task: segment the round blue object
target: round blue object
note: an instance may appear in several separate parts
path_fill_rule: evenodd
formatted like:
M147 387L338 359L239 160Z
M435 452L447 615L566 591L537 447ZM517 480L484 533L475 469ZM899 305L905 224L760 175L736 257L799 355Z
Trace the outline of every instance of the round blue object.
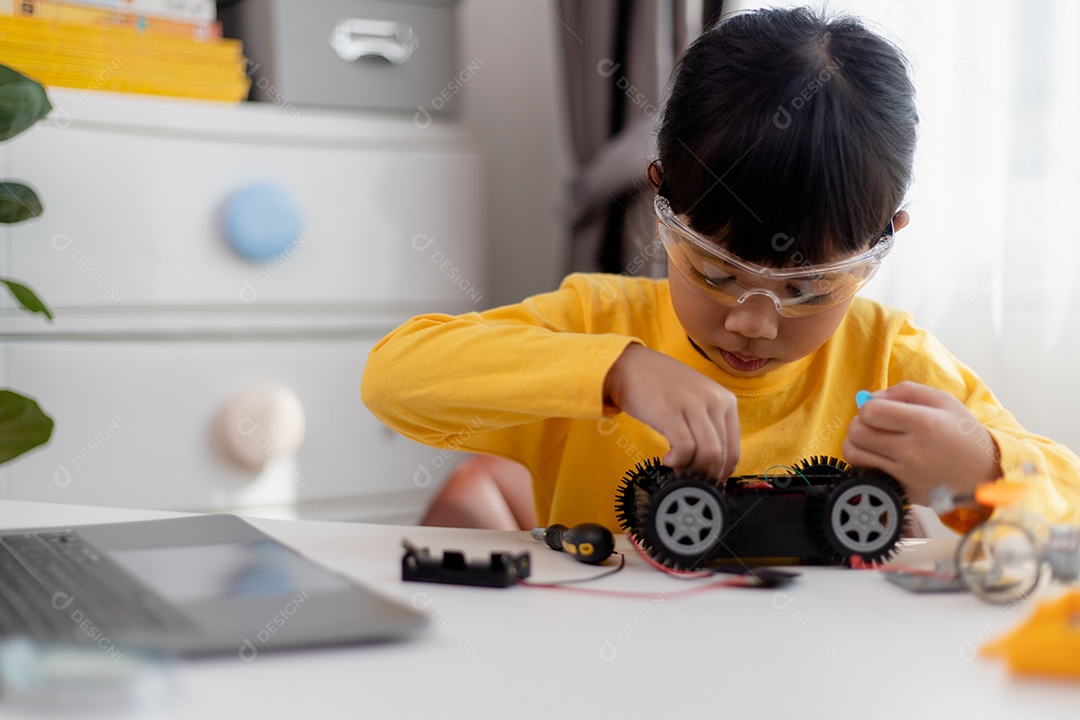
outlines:
M236 191L227 202L225 210L225 226L228 242L235 252L247 260L262 261L275 257L287 249L299 237L303 224L302 212L298 204L288 192L275 184L254 184Z

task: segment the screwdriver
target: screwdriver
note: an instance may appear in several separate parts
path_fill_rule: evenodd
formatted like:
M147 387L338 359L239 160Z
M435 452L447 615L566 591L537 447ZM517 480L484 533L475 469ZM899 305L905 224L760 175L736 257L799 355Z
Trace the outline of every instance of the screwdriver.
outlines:
M611 532L605 527L596 523L582 523L570 528L561 524L554 524L544 528L537 527L529 533L536 540L545 543L554 550L567 552L583 563L598 564L609 558L614 549L614 540Z

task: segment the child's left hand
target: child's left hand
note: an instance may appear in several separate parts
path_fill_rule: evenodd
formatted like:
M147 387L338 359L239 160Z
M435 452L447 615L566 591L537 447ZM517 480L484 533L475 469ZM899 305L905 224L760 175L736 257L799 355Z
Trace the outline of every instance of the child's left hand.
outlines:
M954 493L972 493L977 484L997 479L1001 475L998 448L989 433L963 404L946 392L913 382L904 382L874 394L873 400L865 403L850 424L842 448L845 459L852 465L877 468L890 474L903 484L911 500L916 503L927 504L930 490L944 484Z

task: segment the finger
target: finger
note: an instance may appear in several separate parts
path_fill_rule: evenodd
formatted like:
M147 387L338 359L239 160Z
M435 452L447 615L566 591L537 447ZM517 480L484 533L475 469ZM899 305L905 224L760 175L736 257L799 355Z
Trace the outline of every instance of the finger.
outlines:
M695 446L693 456L687 465L693 470L704 473L710 477L719 479L726 461L727 452L723 438L719 433L714 420L705 409L701 409L690 412L685 418L694 436Z
M953 396L941 390L910 381L905 381L878 392L874 393L874 399L884 399L916 405L920 405L944 409L949 406L950 401L954 400ZM868 407L874 403L867 403L864 407Z
M687 466L695 454L695 442L691 431L681 414L676 413L674 418L662 427L658 426L656 428L669 442L670 448L663 458L663 463L669 467L680 469Z
M891 456L885 455L870 449L853 441L850 435L842 443L841 451L844 458L851 465L857 467L880 469L896 477L899 466Z
M713 405L709 413L724 456L718 458L717 466L713 473L713 477L719 480L725 480L733 475L740 459L740 431L737 405L725 402L718 405Z
M723 413L721 429L721 436L727 452L725 461L718 476L721 480L731 477L734 473L739 461L741 452L740 445L739 423L737 409L729 406Z
M908 437L904 434L879 430L869 425L857 416L849 425L847 434L842 447L845 459L855 465L869 467L879 467L883 463L894 464L903 451L902 443Z
M880 432L903 434L911 434L923 436L929 432L935 432L944 416L939 408L893 400L877 399L873 402L868 403L859 411L858 418L866 426Z

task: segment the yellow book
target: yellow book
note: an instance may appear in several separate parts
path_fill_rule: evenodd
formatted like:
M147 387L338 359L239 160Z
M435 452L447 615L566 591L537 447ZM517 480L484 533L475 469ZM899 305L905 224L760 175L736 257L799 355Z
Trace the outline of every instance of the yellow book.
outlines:
M10 63L11 67L49 87L68 87L74 89L144 94L226 101L241 101L247 96L248 84L246 78L232 83L197 83L163 77L148 78L126 77L115 75L98 75L79 73L36 65L32 63Z
M178 73L196 78L206 76L225 79L244 74L245 68L242 58L235 58L210 62L196 62L188 58L125 51L113 52L78 46L51 45L44 43L32 44L19 41L5 40L0 31L0 57L18 58L73 66L97 72L115 72Z
M7 55L0 49L0 62L16 68L24 68L33 67L38 74L47 73L55 78L59 76L85 78L87 82L92 81L103 83L111 80L121 81L155 82L181 84L237 87L247 84L248 79L241 75L235 74L231 75L183 72L181 68L174 71L149 70L143 68L118 64L110 66L94 67L87 68L71 63L58 62L52 58L30 57L18 55Z
M77 88L238 101L246 98L250 84L239 41L229 39L202 41L187 38L135 34L125 29L96 27L75 23L0 16L0 61L48 85Z
M89 26L83 24L24 18L0 16L0 41L42 43L53 46L86 47L116 53L160 54L164 56L190 58L195 61L230 60L242 56L241 41L233 39L220 39L209 41L198 41L187 38L134 34L122 29Z
M223 37L221 22L201 20L186 22L161 18L114 9L46 0L0 0L0 16L14 16L43 20L76 23L93 26L125 30L138 33L152 33L156 35L204 40Z

